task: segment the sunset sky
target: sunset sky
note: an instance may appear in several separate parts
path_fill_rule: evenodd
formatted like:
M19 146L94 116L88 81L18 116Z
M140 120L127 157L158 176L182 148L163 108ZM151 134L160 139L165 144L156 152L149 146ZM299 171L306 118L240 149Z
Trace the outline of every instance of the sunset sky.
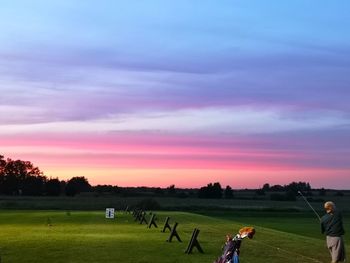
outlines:
M198 187L216 181L234 188L258 187L267 182L271 184L286 184L292 181L308 181L314 187L350 189L350 1L296 0L291 1L231 0L210 1L184 0L169 1L161 0L134 1L2 0L0 11L0 154L15 159L30 160L50 177L65 179L75 176L86 176L92 184L111 184L123 186L157 186Z

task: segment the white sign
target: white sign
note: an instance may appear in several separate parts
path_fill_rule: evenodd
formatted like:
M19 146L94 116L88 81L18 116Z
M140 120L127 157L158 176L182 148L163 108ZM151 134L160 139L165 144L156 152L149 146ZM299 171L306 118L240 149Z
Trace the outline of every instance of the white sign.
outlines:
M107 219L114 219L115 215L115 209L113 208L106 208L106 213L105 215Z

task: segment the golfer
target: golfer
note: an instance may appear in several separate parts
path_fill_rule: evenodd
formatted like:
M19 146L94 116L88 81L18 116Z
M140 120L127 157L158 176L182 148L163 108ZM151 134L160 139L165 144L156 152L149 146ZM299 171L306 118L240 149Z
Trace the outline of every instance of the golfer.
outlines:
M329 201L324 204L324 208L326 213L321 219L321 229L322 233L326 235L327 246L330 252L332 259L332 263L343 262L345 261L345 248L344 243L343 236L345 232L343 227L342 216L341 212L337 209L334 203Z

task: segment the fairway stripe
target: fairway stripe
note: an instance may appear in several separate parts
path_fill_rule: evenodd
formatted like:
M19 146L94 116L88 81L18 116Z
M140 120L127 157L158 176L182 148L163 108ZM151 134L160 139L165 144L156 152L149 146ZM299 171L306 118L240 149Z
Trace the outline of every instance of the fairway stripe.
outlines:
M287 254L296 255L303 258L310 260L314 262L320 263L324 263L321 261L317 260L317 259L306 256L303 255L298 253L286 250L275 246L269 245L265 243L254 240L250 240L253 242L261 244L261 245L275 249L279 251L287 253Z

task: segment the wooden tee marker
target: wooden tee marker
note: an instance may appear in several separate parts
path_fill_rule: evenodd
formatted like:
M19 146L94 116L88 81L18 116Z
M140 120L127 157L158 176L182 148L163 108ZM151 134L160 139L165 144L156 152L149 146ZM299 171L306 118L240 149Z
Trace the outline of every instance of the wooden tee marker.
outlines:
M146 219L146 212L141 212L140 219L140 224L141 224L145 223L147 226L148 223Z
M142 210L138 210L137 212L136 210L135 217L135 221L140 221L142 212Z
M148 227L149 228L153 227L151 226L153 225L156 229L158 227L156 223L156 215L153 213L149 222Z
M176 221L172 229L169 237L167 241L168 242L172 242L173 237L176 237L179 242L182 242L176 230L176 229L178 225L178 224Z
M195 228L192 234L192 236L187 248L185 252L187 254L191 254L194 247L198 248L197 249L200 253L204 253L204 252L199 243L197 239L200 231L199 229Z
M160 231L164 233L166 230L166 229L170 229L168 230L171 231L171 228L169 224L170 217L166 217L166 218L163 229L164 230Z

